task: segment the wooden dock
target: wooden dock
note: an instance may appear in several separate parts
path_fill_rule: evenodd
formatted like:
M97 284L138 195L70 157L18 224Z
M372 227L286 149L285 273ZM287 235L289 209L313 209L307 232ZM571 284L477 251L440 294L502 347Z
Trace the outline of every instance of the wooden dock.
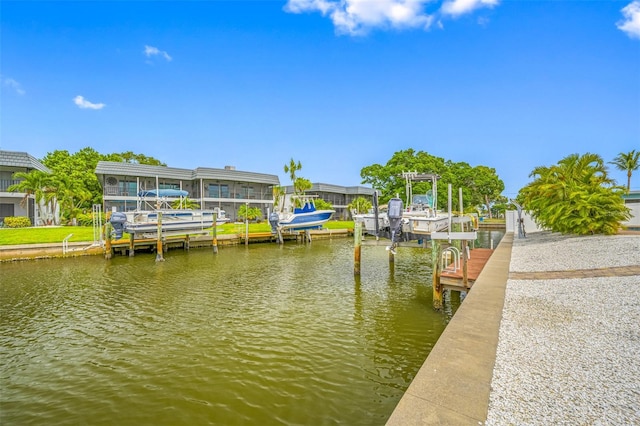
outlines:
M440 277L440 282L444 289L448 289L458 291L468 291L476 280L486 264L494 250L483 248L477 248L470 251L470 257L467 264L467 272L468 286L463 285L463 270L462 259L458 269L454 271L454 266L452 263L442 270Z

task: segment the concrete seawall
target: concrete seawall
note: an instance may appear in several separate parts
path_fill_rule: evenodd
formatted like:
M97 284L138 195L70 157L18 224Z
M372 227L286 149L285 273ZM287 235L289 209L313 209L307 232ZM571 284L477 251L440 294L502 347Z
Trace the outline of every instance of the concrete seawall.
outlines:
M0 262L7 261L32 260L40 259L92 255L104 255L105 248L99 245L94 246L91 242L69 242L67 253L63 252L63 243L28 244L0 246ZM353 236L353 229L325 229L321 230L311 230L312 239L346 238ZM217 237L218 246L245 244L245 234L225 234ZM213 236L193 236L190 241L190 248L211 248ZM252 233L248 235L250 243L275 243L275 238L270 232L264 233ZM286 243L300 238L300 234L286 234L285 239ZM129 247L129 240L119 240L119 243L114 242L114 252L117 245ZM180 247L184 245L169 242L164 249ZM152 239L148 245L155 245Z
M460 425L476 425L484 423L487 417L491 385L511 255L514 234L508 233L503 238L476 281L473 288L469 293L439 339L387 422L388 426L429 425L433 424Z

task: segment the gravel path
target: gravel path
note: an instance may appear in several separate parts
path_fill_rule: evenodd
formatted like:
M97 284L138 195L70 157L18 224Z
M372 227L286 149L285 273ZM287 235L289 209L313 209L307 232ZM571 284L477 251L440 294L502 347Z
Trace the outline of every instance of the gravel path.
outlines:
M492 383L487 425L640 425L640 276L574 278L571 272L577 270L632 266L640 266L640 235L571 237L542 232L529 234L526 239L514 238L510 272L566 271L566 276L559 279L508 279L506 294Z

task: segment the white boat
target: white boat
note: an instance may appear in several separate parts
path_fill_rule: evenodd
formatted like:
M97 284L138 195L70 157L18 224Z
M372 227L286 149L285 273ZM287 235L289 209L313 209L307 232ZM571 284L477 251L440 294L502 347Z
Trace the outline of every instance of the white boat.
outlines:
M429 193L425 195L414 195L412 202L403 214L403 231L418 235L429 235L433 232L441 231L448 228L449 220L448 214L437 211L433 208L433 200Z
M224 211L182 209L178 210L164 209L165 210L142 211L137 211L125 212L126 220L124 224L124 231L130 234L150 234L157 233L158 229L158 222L161 213L161 228L163 233L176 231L188 233L188 232L201 231L210 228L214 225L214 214L216 217L215 223L217 227L229 221L225 216Z
M384 205L379 207L377 217L377 228L376 225L376 217L375 208L371 208L367 213L352 213L353 221L362 223L362 229L367 233L373 235L379 235L388 232L390 225L386 205Z
M230 221L224 211L217 208L212 210L186 209L181 208L175 209L170 207L171 201L177 199L181 200L189 194L185 191L172 189L162 190L140 191L137 210L112 213L110 220L116 234L116 238L121 238L124 231L136 237L151 237L158 234L159 228L163 234L184 234L202 232L213 226L218 226ZM145 199L145 197L153 197L155 204ZM143 209L154 204L156 208Z
M279 208L270 215L269 220L272 228L272 232L285 231L291 231L315 229L320 229L331 218L335 211L331 209L316 209L314 201L314 196L304 195L288 195L282 197L282 202Z

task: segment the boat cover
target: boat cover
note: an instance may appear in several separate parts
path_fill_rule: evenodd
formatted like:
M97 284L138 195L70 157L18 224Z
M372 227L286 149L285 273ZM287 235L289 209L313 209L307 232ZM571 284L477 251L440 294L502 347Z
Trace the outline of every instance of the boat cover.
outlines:
M151 190L145 190L139 191L138 196L143 197L184 197L188 196L188 192L184 190L172 189L155 189Z

